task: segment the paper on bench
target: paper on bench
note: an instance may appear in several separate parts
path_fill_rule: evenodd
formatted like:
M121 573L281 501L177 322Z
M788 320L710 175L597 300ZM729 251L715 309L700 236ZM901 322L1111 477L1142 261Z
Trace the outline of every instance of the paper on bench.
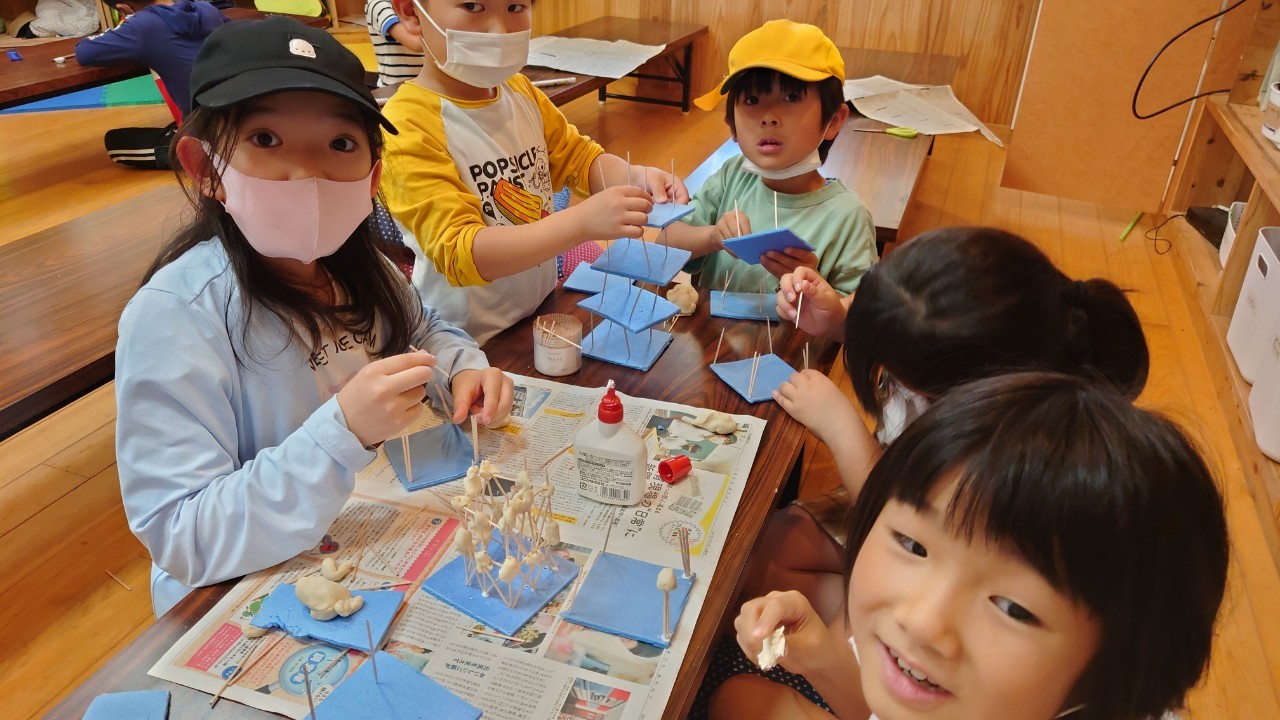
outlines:
M623 40L609 41L585 38L568 38L552 36L534 37L530 42L528 65L547 67L567 72L617 79L627 75L667 48L665 45L643 45Z
M862 115L895 127L908 127L916 129L919 133L931 135L977 131L1001 148L1004 144L957 99L949 86L913 86L880 76L850 80L845 83L845 96Z

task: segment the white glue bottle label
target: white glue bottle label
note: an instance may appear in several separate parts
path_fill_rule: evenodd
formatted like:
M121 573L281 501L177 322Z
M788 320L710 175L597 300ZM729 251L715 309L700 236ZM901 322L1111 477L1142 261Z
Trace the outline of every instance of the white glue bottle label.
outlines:
M641 436L623 422L624 408L615 391L613 381L609 381L606 393L599 404L598 419L589 423L578 431L574 438L574 454L579 473L578 494L600 502L628 506L637 504L643 496L647 475L648 448Z

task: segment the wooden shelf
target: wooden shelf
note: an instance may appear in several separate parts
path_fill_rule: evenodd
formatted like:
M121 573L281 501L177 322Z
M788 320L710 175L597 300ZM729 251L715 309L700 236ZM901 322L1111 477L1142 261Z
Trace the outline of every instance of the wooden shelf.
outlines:
M1186 292L1198 301L1191 315L1216 392L1222 403L1235 453L1254 504L1273 558L1280 565L1280 464L1263 455L1256 442L1247 400L1252 387L1242 378L1225 338L1260 227L1280 225L1280 149L1261 135L1261 113L1257 107L1214 98L1203 102L1186 157L1189 177L1182 179L1186 186L1177 197L1187 205L1247 198L1248 205L1224 268L1216 248L1185 222L1171 222L1170 240L1179 259L1178 276ZM1185 207L1174 207L1170 210L1185 211Z

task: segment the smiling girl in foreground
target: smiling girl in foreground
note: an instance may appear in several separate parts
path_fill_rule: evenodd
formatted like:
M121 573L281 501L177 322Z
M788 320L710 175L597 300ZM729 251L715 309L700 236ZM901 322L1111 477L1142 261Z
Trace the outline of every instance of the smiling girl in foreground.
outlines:
M123 500L131 528L153 556L152 593L155 614L163 614L192 589L275 565L315 546L336 518L355 485L355 474L375 458L374 446L406 429L423 411L424 386L438 376L453 389L456 423L473 410L485 424L510 411L512 382L488 364L471 337L438 319L377 250L370 217L381 166L379 122L389 128L366 87L360 61L327 33L282 17L228 24L206 39L192 72L192 110L180 131L175 151L195 213L194 222L164 248L122 316L116 357L117 453Z
M747 602L735 623L740 647L754 659L764 638L780 626L786 628L785 670L803 675L812 686L790 679L802 691L753 675L739 675L723 683L711 702L712 717L831 717L810 700L824 700L839 718L894 720L933 718L1025 720L1073 719L1141 720L1178 707L1208 662L1214 624L1224 590L1228 548L1221 498L1202 460L1176 426L1108 391L1066 376L1028 373L981 381L950 392L912 424L873 469L850 517L846 616L828 628L799 592L775 593Z

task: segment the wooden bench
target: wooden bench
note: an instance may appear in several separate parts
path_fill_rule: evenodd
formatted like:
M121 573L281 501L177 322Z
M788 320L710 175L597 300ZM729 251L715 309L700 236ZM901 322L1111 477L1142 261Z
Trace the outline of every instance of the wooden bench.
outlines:
M6 436L30 420L112 377L118 320L123 307L139 287L142 277L162 244L178 230L185 201L177 185L164 187L0 247L0 316L4 317L5 332L0 333L0 437Z

